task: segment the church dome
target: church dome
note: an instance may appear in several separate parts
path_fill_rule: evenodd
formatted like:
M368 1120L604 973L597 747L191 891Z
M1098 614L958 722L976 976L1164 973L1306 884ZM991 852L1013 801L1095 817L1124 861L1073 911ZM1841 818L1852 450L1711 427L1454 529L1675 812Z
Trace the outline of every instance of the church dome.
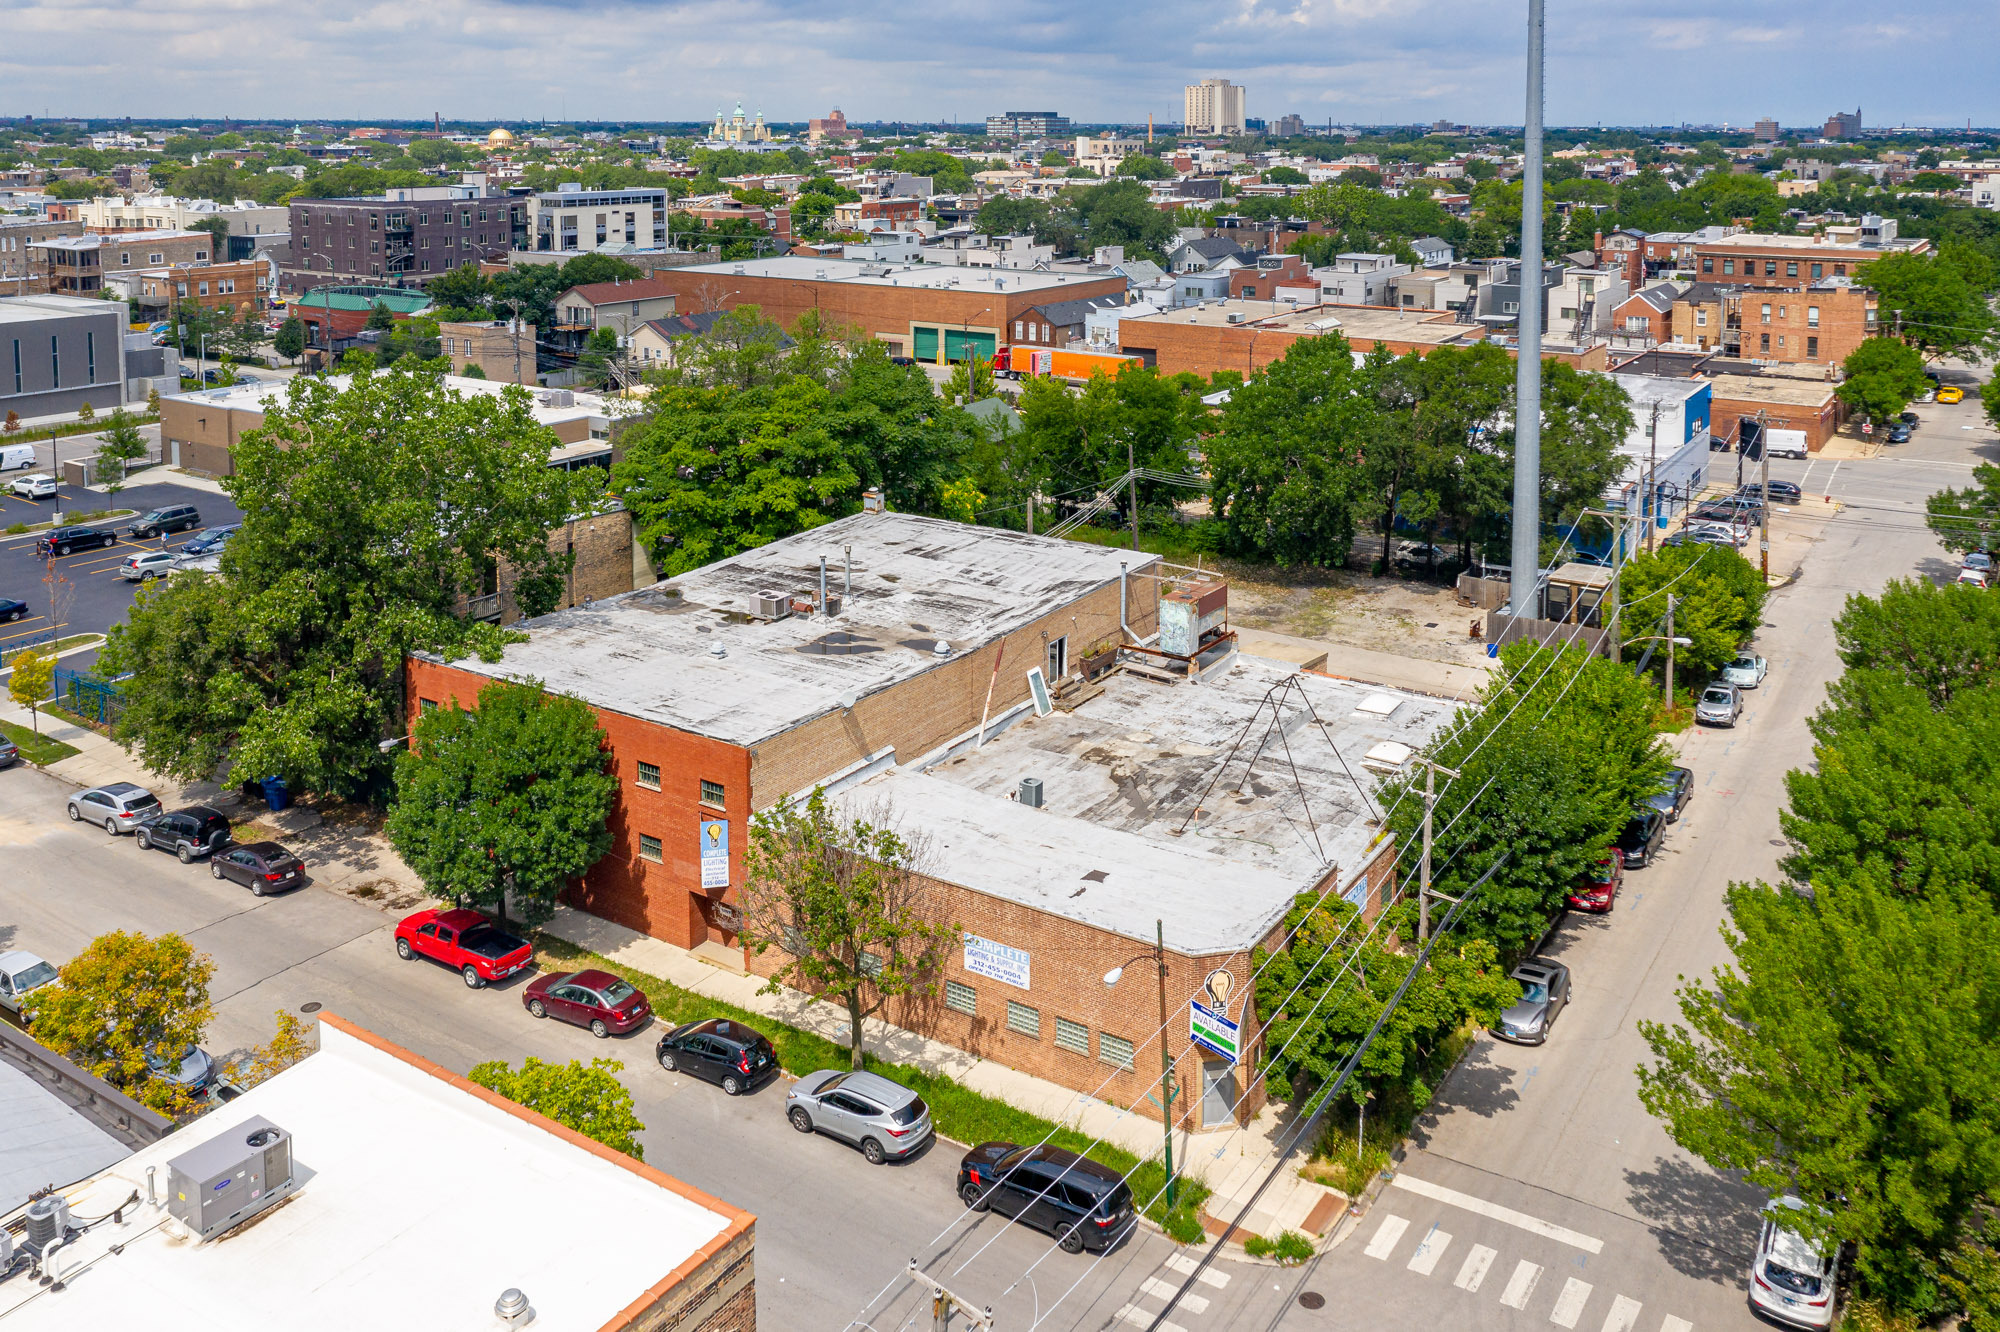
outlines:
M513 147L516 141L514 135L505 128L495 128L489 134L486 141L488 149L499 150Z

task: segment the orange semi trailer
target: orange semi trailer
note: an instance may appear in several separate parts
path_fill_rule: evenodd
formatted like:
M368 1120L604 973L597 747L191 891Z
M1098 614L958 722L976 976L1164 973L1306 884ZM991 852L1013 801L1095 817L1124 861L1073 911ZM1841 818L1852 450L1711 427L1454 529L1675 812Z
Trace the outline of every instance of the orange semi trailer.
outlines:
M1018 379L1044 374L1075 381L1086 381L1101 373L1114 378L1127 366L1135 366L1142 363L1139 357L1110 353L1010 346L998 349L993 364L994 373L1001 378Z

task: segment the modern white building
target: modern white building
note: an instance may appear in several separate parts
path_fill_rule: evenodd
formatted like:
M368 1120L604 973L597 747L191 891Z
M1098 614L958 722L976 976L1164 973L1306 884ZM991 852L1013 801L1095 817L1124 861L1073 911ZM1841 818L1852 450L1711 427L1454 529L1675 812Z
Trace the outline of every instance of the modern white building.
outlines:
M1241 135L1245 128L1245 88L1222 78L1209 78L1184 87L1184 106L1183 129L1190 134L1219 135Z
M664 249L667 244L668 191L663 188L639 188L616 190L586 190L577 182L567 182L533 197L530 220L533 247L536 252L582 253L614 248Z
M219 217L228 221L231 236L284 235L289 231L289 208L284 205L262 205L246 199L224 205L208 199L187 199L159 193L136 195L128 201L120 195L104 196L76 202L74 218L88 229L110 231L187 231L196 223Z

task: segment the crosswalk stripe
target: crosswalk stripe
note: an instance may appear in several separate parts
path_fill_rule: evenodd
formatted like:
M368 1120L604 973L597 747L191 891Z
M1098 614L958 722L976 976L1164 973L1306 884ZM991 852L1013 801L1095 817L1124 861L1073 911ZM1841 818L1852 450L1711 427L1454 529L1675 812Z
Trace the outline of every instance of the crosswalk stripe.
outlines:
M1574 1328L1593 1290L1593 1285L1572 1277L1566 1281L1550 1315L1550 1323L1566 1328Z
M1148 1278L1141 1283L1142 1292L1166 1300L1171 1300L1179 1289L1176 1285L1157 1278ZM1191 1313L1197 1314L1204 1313L1210 1301L1205 1297L1190 1293L1180 1299L1180 1306Z
M1417 1179L1399 1172L1391 1181L1391 1187L1415 1193L1581 1249L1592 1254L1602 1253L1602 1240L1458 1191Z
M1454 1281L1455 1286L1469 1292L1476 1292L1483 1281L1496 1255L1496 1250L1483 1245L1474 1245L1468 1254Z
M1430 1275L1452 1239L1450 1234L1433 1228L1421 1241L1407 1265L1408 1270L1426 1276Z
M1408 1228L1409 1222L1404 1218L1388 1214L1364 1251L1368 1256L1380 1260L1385 1260Z
M1194 1273L1200 1265L1198 1260L1185 1254L1176 1253L1167 1259L1165 1266L1184 1275ZM1224 1287L1230 1282L1230 1275L1211 1267L1200 1271L1199 1281L1219 1289Z
M1635 1325L1642 1306L1640 1302L1619 1294L1614 1299L1613 1305L1603 1324L1602 1332L1629 1332Z
M1501 1297L1501 1303L1518 1310L1525 1307L1543 1269L1538 1265L1522 1259L1517 1265Z
M1150 1327L1155 1315L1128 1303L1120 1309L1117 1316L1121 1320L1142 1327ZM1186 1332L1183 1328L1171 1323L1163 1323L1159 1325L1160 1332Z
M1692 1332L1693 1326L1689 1321L1673 1316L1666 1316L1663 1320L1661 1332Z

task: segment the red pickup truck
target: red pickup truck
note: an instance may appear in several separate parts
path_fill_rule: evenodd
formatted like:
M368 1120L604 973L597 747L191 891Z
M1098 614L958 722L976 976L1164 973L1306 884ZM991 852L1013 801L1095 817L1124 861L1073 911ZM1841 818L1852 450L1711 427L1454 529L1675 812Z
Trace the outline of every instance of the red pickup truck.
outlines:
M529 965L533 951L527 942L496 927L484 915L471 909L425 910L410 915L398 924L395 934L396 952L406 961L421 955L457 969L470 989L512 976Z

